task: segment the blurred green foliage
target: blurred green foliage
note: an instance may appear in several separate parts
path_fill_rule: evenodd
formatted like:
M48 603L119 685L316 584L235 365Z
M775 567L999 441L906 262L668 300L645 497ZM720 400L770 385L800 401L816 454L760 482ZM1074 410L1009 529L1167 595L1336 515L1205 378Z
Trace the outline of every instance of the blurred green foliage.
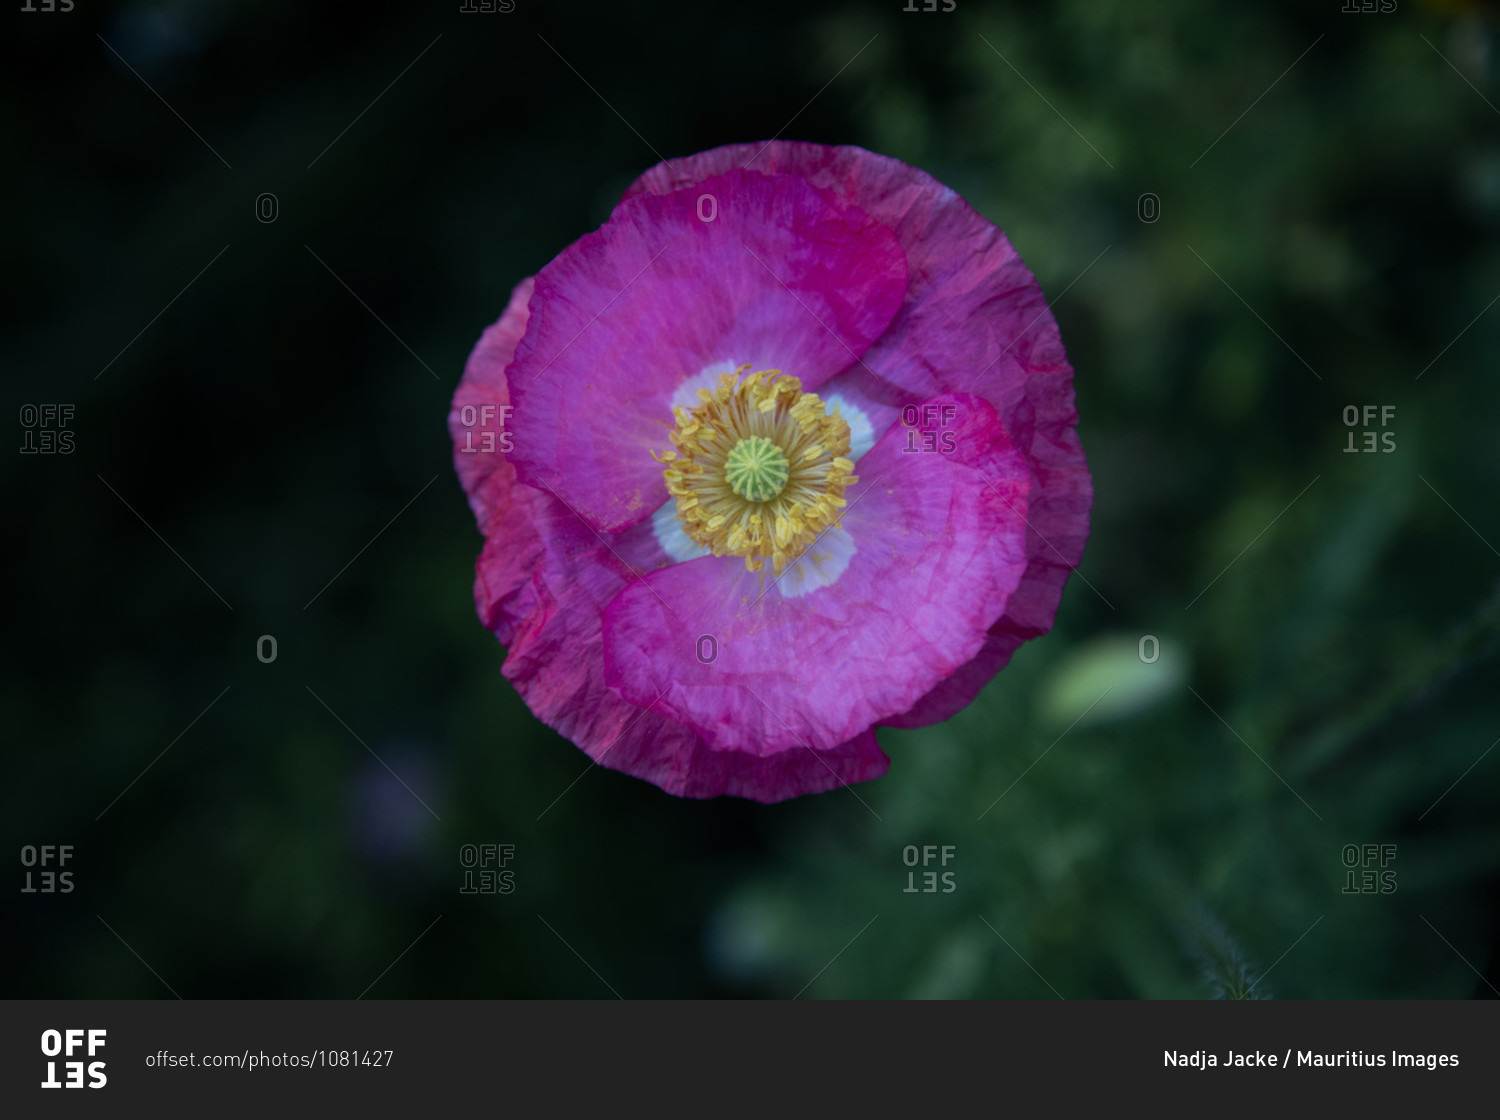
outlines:
M73 402L76 452L6 460L5 489L19 527L1 709L11 738L4 818L9 845L74 844L74 893L7 898L8 995L348 997L768 994L811 997L1487 997L1500 979L1500 758L1494 651L1500 616L1500 384L1492 374L1500 326L1500 160L1493 10L1411 2L1388 14L1347 14L1329 3L977 4L929 14L890 0L781 14L752 3L462 14L456 2L342 11L281 3L135 3L20 18L0 119L13 163L4 353L9 403ZM928 169L1005 229L1048 293L1069 349L1097 492L1092 540L1051 635L1023 649L974 706L942 727L880 734L894 765L882 781L778 806L685 802L598 767L533 720L497 671L503 653L475 621L468 588L479 540L451 469L443 417L467 351L515 283L605 217L622 187L655 157L775 135L860 144ZM463 894L463 845L514 844L513 894ZM1395 893L1348 893L1347 846L1395 845ZM1392 420L1346 425L1345 409L1394 405ZM1395 451L1356 454L1366 430L1394 433ZM954 891L923 893L925 871L953 872ZM260 193L278 195L276 223L255 220ZM261 634L277 637L273 664L254 657ZM908 866L930 844L949 862Z

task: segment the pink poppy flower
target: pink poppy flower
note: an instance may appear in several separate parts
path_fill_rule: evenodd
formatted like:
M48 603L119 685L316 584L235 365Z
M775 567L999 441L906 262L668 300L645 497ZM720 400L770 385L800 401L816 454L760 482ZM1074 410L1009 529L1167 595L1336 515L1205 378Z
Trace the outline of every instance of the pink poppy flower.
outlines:
M775 142L722 148L652 167L631 187L608 221L520 285L471 355L449 416L457 470L484 538L474 593L480 619L508 650L502 669L535 714L597 761L687 798L731 795L771 802L881 776L890 764L876 742L876 726L913 728L945 720L968 704L1022 643L1046 632L1086 540L1093 487L1075 428L1071 368L1039 286L1000 230L926 173L858 148Z

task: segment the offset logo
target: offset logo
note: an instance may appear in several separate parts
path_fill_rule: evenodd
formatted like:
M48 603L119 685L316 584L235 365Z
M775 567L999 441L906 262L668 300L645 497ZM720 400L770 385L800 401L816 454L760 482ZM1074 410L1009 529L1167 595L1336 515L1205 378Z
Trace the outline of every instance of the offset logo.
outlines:
M952 404L927 404L920 406L908 405L902 410L901 421L906 429L906 446L901 449L903 453L938 452L945 454L952 453L956 448L956 433L950 429L956 417L957 406ZM920 434L920 445L918 428L926 428Z
M460 888L460 894L492 894L509 895L516 890L515 872L508 867L514 855L515 848L513 844L486 843L477 845L470 843L462 846L459 853L463 874L463 884Z
M23 442L18 451L22 454L71 454L75 449L75 435L70 426L76 410L73 404L45 403L40 405L29 403L21 405L19 416L22 429Z
M74 891L73 871L58 870L72 859L73 844L58 845L46 844L39 845L23 845L20 854L22 868L26 868L20 893L66 894ZM35 867L43 870L34 871Z
M107 1033L105 1029L71 1029L62 1030L50 1029L42 1031L40 1042L41 1052L46 1059L46 1079L40 1083L43 1089L80 1088L100 1089L107 1085L106 1062L102 1060L85 1061L85 1058L96 1058L105 1045Z
M464 443L458 450L462 453L477 453L492 454L496 452L507 453L513 450L512 434L505 428L514 406L483 403L478 405L466 404L460 407L458 415L460 426L464 433ZM480 441L476 447L474 439L475 429L479 429Z
M953 893L956 889L956 879L954 870L943 870L940 875L937 870L923 870L922 875L922 886L917 885L917 872L909 869L907 884L901 893ZM928 844L919 848L915 845L907 845L903 848L902 857L903 864L910 869L919 866L927 869L933 859L940 858L940 867L946 868L949 861L956 857L956 845L932 845Z

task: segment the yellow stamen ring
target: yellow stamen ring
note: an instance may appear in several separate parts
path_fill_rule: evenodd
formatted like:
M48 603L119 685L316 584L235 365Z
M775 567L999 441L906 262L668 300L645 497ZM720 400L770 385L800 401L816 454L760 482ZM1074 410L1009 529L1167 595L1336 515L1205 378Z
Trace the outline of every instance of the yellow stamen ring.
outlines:
M749 571L761 571L768 557L778 575L825 531L839 523L846 488L858 481L849 458L849 427L837 411L829 414L818 395L802 392L800 381L771 370L747 373L748 364L732 374L722 374L714 390L698 389L699 406L674 408L676 425L669 438L674 448L658 457L685 534L714 554L744 556Z

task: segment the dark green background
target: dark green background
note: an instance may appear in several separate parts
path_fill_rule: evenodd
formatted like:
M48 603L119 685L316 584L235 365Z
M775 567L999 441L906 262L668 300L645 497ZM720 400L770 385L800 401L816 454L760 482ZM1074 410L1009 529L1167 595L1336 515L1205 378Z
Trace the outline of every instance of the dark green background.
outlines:
M446 4L135 3L18 14L12 1L1 121L7 158L4 378L15 449L23 403L72 403L73 454L4 457L10 587L3 674L6 994L56 996L644 996L695 995L1137 997L1492 997L1500 980L1500 751L1496 688L1500 291L1500 125L1496 25L1487 8L1402 1L1394 13L1344 14L1340 3L992 4L903 13L904 0L823 5L519 3L512 14L465 14ZM662 156L775 135L871 147L929 170L1005 229L1056 305L1097 488L1092 540L1051 635L1025 648L973 707L943 727L880 735L893 767L876 783L780 805L680 801L588 761L534 720L498 673L502 652L474 618L469 584L480 541L451 468L445 413L468 350L519 280L602 220L630 178ZM513 894L461 895L461 845L514 844ZM23 844L74 844L73 894L24 894ZM1395 844L1395 893L1346 894L1346 845ZM953 893L907 893L906 846L953 845ZM1346 407L1394 405L1392 452L1350 455ZM280 200L274 224L255 219L262 191ZM1159 221L1137 216L1145 192L1160 197ZM262 634L277 638L275 663L255 659ZM1137 656L1145 634L1161 642L1153 665Z

